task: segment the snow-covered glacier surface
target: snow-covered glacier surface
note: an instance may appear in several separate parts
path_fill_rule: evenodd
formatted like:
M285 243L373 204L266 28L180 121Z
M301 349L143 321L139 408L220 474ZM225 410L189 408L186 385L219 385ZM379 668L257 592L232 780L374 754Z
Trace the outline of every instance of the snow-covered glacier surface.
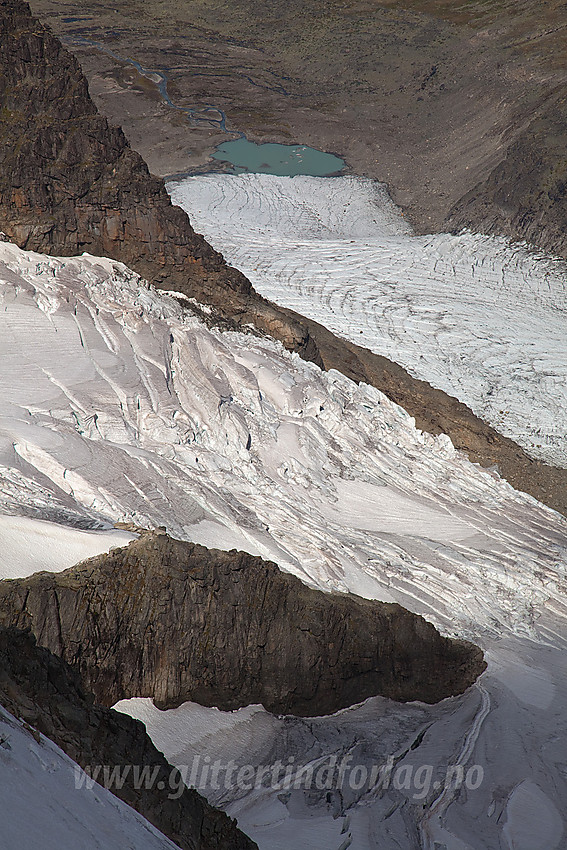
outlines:
M237 176L215 175L188 178L168 186L173 201L187 210L195 227L232 263L244 272L262 295L324 324L333 331L406 367L410 373L457 397L482 418L537 457L567 467L567 334L567 267L564 262L544 258L498 238L470 234L415 236L382 187L364 178L287 178L253 174Z
M146 526L165 525L174 536L222 548L238 547L271 559L312 585L396 601L436 623L444 633L471 638L485 649L490 668L467 694L434 706L400 705L378 698L332 717L314 720L275 718L258 708L224 716L189 704L166 714L138 701L127 710L144 713L156 744L179 764L187 765L195 754L262 764L353 756L354 763L369 766L386 762L442 771L449 765L483 768L481 786L457 791L431 786L423 797L403 787L344 789L338 791L206 789L267 850L283 847L368 850L389 841L391 847L526 848L526 818L536 809L548 812L549 832L540 834L542 849L560 847L566 798L563 774L567 760L565 695L567 520L456 453L448 439L418 432L411 417L372 387L356 385L338 373L324 373L267 339L207 329L172 296L156 293L118 262L91 257L57 259L24 252L4 242L0 247L0 506L3 516L54 522L78 529L104 529L118 520Z
M58 747L41 734L39 742L22 722L0 707L0 786L2 790L2 811L0 819L0 846L6 850L31 850L37 848L44 850L106 850L117 848L135 848L139 850L176 850L176 846L143 817L107 790L96 784Z
M60 572L86 559L107 552L111 549L127 545L136 536L125 531L111 530L84 530L52 522L14 515L4 516L0 514L0 579L9 579L27 576L39 571Z

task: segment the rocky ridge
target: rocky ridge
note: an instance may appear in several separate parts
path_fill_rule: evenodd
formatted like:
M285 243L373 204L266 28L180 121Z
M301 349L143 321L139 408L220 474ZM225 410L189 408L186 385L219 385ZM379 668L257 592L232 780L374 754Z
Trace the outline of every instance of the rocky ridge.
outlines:
M192 227L186 213L171 203L162 181L151 176L141 156L132 150L120 128L109 125L90 100L87 83L78 63L44 25L31 16L28 5L18 0L1 0L0 74L0 227L22 249L65 256L86 252L119 260L160 288L177 290L188 296L215 306L223 318L239 324L252 322L265 331L275 329L286 345L316 360L316 352L306 332L296 321L281 316L275 307L253 292L250 282L237 270L229 266Z
M152 697L160 708L171 708L190 700L227 711L258 702L271 712L308 716L329 714L378 694L394 699L433 702L464 691L486 667L480 650L471 643L441 637L434 626L396 604L370 601L352 595L315 591L263 559L233 550L227 553L172 539L165 532L150 532L125 547L86 561L60 574L38 573L30 578L0 582L0 624L31 629L40 644L76 667L98 701L107 706L129 697Z
M171 780L173 768L151 742L142 723L126 715L95 704L92 695L85 691L77 673L62 660L37 644L30 632L0 628L0 702L6 709L26 723L30 734L36 735L40 732L53 741L84 769L98 764L119 768L129 765L147 766L156 773L151 787L135 787L131 773L122 773L126 778L121 788L114 782L108 789L135 809L184 850L253 850L257 845L236 828L235 822L222 812L213 808L198 792L185 788L179 796Z

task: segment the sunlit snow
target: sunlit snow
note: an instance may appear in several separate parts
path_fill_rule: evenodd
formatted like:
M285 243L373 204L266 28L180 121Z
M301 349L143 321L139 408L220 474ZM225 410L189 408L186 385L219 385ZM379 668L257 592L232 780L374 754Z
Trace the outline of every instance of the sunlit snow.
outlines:
M104 528L119 520L146 526L165 525L174 536L225 548L234 546L267 557L321 589L351 590L373 598L397 601L436 623L444 633L472 638L485 649L490 668L466 695L434 706L400 705L378 698L329 719L276 719L257 709L221 718L191 704L167 714L138 703L159 746L178 760L215 750L265 764L275 758L317 759L350 751L364 764L392 756L418 764L484 766L482 788L453 796L433 790L425 800L407 799L400 790L342 796L263 793L217 799L266 850L298 845L315 850L369 850L391 839L391 846L433 848L436 840L452 848L497 846L517 834L518 802L546 797L549 812L566 809L562 768L567 764L565 686L567 520L456 452L448 439L420 433L406 413L373 388L356 385L337 372L325 373L265 338L207 329L171 296L157 294L119 263L87 256L60 260L0 245L0 350L5 366L0 377L0 512L6 517L24 516L80 528ZM546 849L555 848L553 827Z
M251 279L257 291L276 302L316 320L333 331L406 367L412 374L460 399L482 418L526 448L533 455L567 467L567 333L567 265L509 245L503 239L469 234L415 236L381 185L356 177L321 178L303 177L286 178L257 174L240 176L212 175L188 178L168 186L173 200L187 210L196 229Z
M42 570L57 572L64 570L83 560L127 544L136 536L123 531L86 531L42 520L36 520L28 517L0 515L0 579L23 577Z

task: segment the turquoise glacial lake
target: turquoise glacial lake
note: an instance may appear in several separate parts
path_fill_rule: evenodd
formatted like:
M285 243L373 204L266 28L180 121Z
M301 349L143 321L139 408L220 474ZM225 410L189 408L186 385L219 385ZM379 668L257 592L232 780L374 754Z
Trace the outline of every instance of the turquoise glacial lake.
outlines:
M214 159L230 163L234 166L233 173L255 172L283 176L307 175L312 176L326 176L340 172L345 166L345 162L340 157L305 146L268 143L259 145L241 138L218 146L212 155Z

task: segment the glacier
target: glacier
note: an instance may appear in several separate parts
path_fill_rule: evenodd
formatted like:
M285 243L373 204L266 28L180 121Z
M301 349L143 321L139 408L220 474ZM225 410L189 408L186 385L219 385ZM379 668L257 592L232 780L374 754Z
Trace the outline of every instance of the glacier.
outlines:
M116 521L142 527L165 525L173 536L220 548L238 548L267 557L311 585L399 603L434 622L443 633L475 640L485 651L489 669L469 692L434 706L400 705L378 697L328 718L274 718L258 706L227 715L190 704L162 713L146 701L135 700L119 707L144 720L156 745L178 765L209 752L265 765L278 758L318 761L347 753L364 765L396 757L396 764L481 766L484 778L479 788L454 794L437 789L417 800L400 788L334 794L267 790L206 794L228 811L264 850L290 847L368 850L387 840L388 846L465 849L504 846L528 850L526 820L536 810L548 812L548 831L541 829L541 850L560 847L567 748L565 732L567 520L456 451L447 437L421 433L410 416L373 387L355 384L337 372L326 373L266 337L207 328L174 293L159 293L118 262L91 256L57 258L24 252L9 243L0 243L0 351L5 367L0 377L0 516L4 523L26 520L109 536Z
M405 367L413 375L454 396L500 432L518 442L529 454L558 466L567 466L567 450L564 437L567 427L567 267L564 261L542 256L523 245L510 245L505 239L468 233L416 236L382 185L361 177L311 178L251 174L190 177L167 184L172 200L187 211L196 229L232 264L245 273L260 294L318 322L343 337Z

